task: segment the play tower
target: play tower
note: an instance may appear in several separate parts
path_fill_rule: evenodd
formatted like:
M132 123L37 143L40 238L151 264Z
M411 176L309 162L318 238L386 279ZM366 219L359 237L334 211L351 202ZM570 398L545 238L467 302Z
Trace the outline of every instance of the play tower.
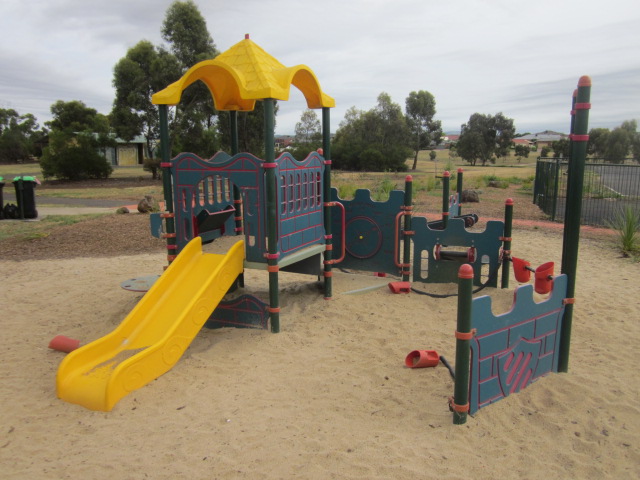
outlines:
M232 231L245 237L246 258L245 267L264 268L269 272L269 313L272 332L279 332L278 272L282 268L311 273L320 268L320 257L324 256L325 297L331 297L332 238L331 233L331 206L326 200L330 194L330 110L336 102L323 92L313 71L305 65L285 66L255 43L246 35L244 39L215 58L195 64L179 80L152 96L153 103L160 106L161 150L166 211L160 215L165 225L158 225L158 219L152 220L152 228L167 240L168 262L172 262L189 240L199 235L205 243ZM199 79L209 88L216 110L230 112L232 144L231 156L221 151L208 161L189 153L183 153L171 160L169 144L168 106L179 104L183 91ZM288 101L292 84L303 93L309 109L322 109L323 152L313 152L304 160L298 161L287 153L275 158L275 101ZM261 159L238 148L238 112L253 111L257 100L264 105L265 158Z

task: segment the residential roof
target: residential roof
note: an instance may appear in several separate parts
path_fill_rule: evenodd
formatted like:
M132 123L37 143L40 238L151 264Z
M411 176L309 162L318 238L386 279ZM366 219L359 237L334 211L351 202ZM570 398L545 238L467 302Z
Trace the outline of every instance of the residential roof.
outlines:
M539 142L550 142L560 140L569 137L565 134L556 132L548 131L533 134L525 135L519 138L527 140Z

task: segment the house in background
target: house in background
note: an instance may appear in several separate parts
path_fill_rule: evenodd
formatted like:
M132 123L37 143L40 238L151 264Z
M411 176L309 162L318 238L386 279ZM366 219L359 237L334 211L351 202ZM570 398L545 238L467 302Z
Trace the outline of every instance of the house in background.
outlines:
M547 130L542 132L533 134L526 135L519 138L525 140L529 140L537 146L537 150L540 150L544 147L551 147L552 142L567 138L568 138L568 135L561 133Z
M511 142L515 145L522 145L526 146L530 148L534 148L535 146L534 142L530 140L523 138L514 138Z
M104 155L112 166L131 166L142 165L144 160L145 156L149 156L147 150L146 138L143 136L138 136L129 141L126 141L116 137L116 147L105 148Z
M278 150L283 150L293 145L294 140L294 136L288 135L275 135L274 139L275 143L275 148L280 149Z

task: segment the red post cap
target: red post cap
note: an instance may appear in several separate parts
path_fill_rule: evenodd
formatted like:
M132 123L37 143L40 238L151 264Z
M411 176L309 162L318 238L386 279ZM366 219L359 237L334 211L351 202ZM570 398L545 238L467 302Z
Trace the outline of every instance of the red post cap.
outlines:
M578 82L578 87L590 87L592 84L591 78L588 76L587 75L580 77L580 78Z
M514 202L512 198L507 198L505 202L505 205L512 206L514 205Z
M412 182L412 180L413 180L411 175L407 175L405 179L406 182Z
M450 173L449 171L445 171L443 174L444 177L450 177Z
M458 277L461 279L473 279L474 277L474 272L472 266L468 264L463 264L459 269Z

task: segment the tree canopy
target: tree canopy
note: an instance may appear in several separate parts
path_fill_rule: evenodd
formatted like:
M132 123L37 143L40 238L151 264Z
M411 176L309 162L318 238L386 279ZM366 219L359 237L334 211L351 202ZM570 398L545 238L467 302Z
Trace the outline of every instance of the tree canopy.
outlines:
M637 120L624 120L621 125L611 130L604 128L594 128L589 131L589 139L587 149L589 154L599 158L603 158L606 162L615 163L620 163L630 155L638 162L640 162L640 132L637 132Z
M346 112L344 119L336 133L333 144L332 160L335 168L351 170L386 171L403 171L407 170L406 161L412 151L407 147L410 133L407 123L400 106L392 102L390 96L383 92L378 97L378 103L376 107L366 112L358 110L353 107Z
M51 106L51 112L54 118L46 125L52 129L49 135L49 145L44 148L40 163L43 174L45 178L55 177L67 180L79 180L89 178L107 178L112 172L112 168L104 155L106 148L115 146L115 142L110 133L110 125L107 117L88 107L82 102L77 100L66 102L59 100Z
M33 155L39 154L45 132L40 129L38 124L34 115L29 113L21 115L14 109L0 109L0 163L16 163L26 160Z
M321 122L315 110L309 109L305 109L301 115L300 121L296 123L295 129L294 148L292 152L294 158L301 160L305 158L310 152L316 150L322 146L322 129Z
M500 113L493 115L474 113L466 124L461 126L461 134L456 145L457 151L461 158L473 165L479 160L483 166L488 162L495 163L497 158L507 155L515 134L515 128L513 120Z
M111 120L116 133L121 139L130 140L141 134L147 139L148 152L153 150L155 140L159 137L159 115L157 106L153 105L151 101L151 95L177 79L181 75L181 70L176 58L162 48L155 47L149 42L144 40L128 50L126 55L115 65L113 83L116 93L111 114Z
M436 104L434 96L428 91L421 90L419 91L412 91L406 99L406 115L407 121L411 134L411 144L415 154L412 168L414 171L417 167L418 154L420 150L427 148L439 142L442 136L441 122L433 119L436 113Z
M151 42L143 40L129 50L126 56L115 65L113 83L116 90L111 119L118 136L128 141L138 135L146 136L148 149L152 150L158 137L159 115L157 107L152 104L151 95L178 80L182 74L199 61L212 58L218 55L204 18L193 1L189 0L184 2L178 1L171 4L166 13L161 30L162 38L167 42L167 46L154 46ZM209 91L202 82L196 82L184 91L180 103L170 114L173 152L188 151L204 156L210 155L218 149L219 145L214 106Z

